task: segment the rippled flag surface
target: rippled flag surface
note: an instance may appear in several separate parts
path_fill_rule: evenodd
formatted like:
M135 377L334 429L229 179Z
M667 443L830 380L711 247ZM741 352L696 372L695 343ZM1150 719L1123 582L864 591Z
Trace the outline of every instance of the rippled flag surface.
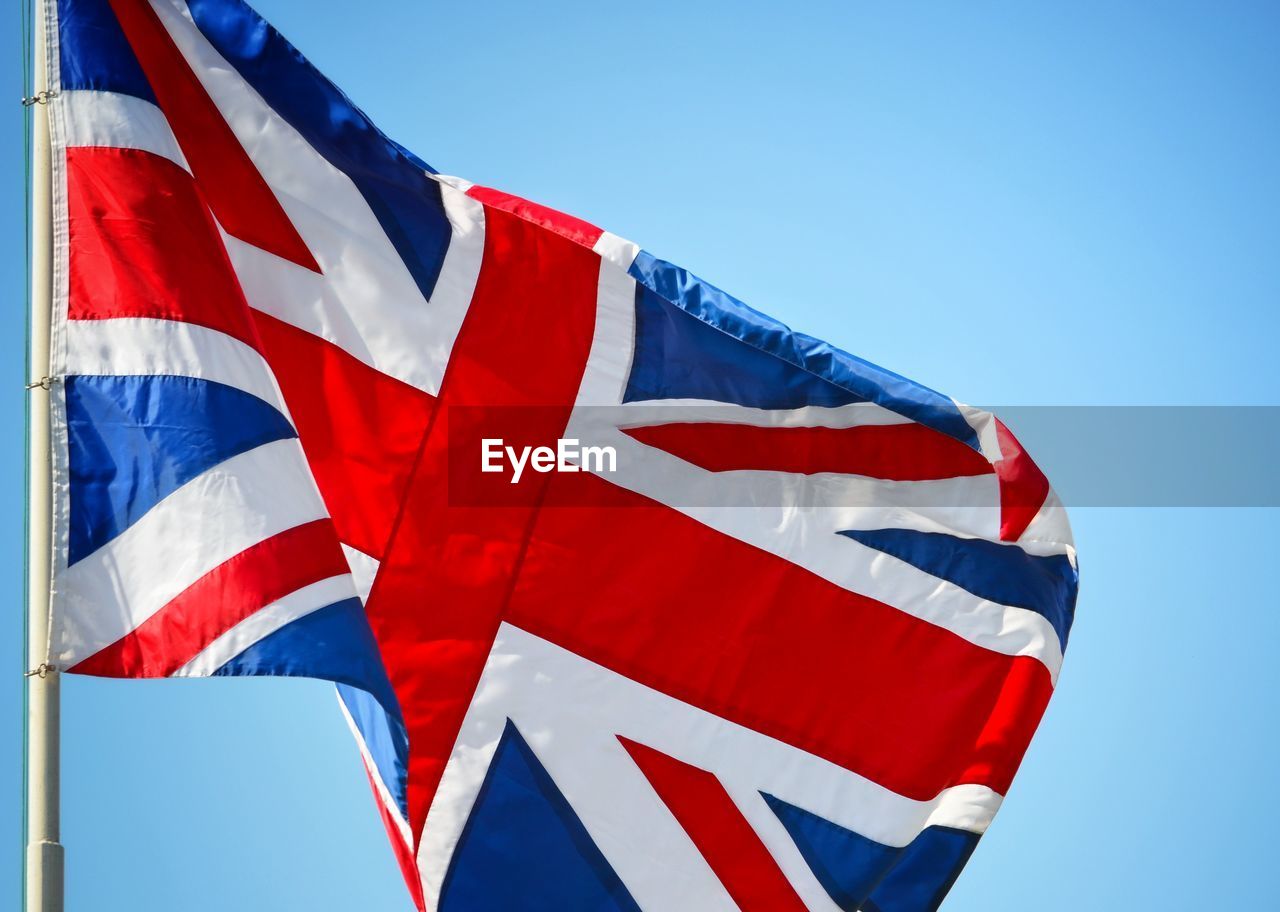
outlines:
M618 236L526 200L440 174L385 136L254 11L237 0L62 0L52 5L56 207L54 652L61 668L104 676L306 675L335 682L414 903L427 910L908 911L936 909L997 810L1054 688L1074 610L1077 573L1067 520L1044 475L997 419L794 331ZM482 440L526 446L570 440L614 450L615 465L511 477L479 472Z

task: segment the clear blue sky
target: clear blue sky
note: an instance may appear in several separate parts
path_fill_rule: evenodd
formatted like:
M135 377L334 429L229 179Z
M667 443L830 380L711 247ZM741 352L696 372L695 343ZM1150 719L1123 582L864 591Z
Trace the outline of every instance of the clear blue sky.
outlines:
M1280 405L1280 255L1280 5L1248 2L1005 3L489 2L259 0L257 7L395 137L439 168L580 214L684 266L795 326L974 404ZM945 907L952 912L1261 909L1273 903L1280 620L1273 578L1276 510L1088 509L1073 512L1083 571L1081 604L1059 690L1007 803ZM64 833L70 909L100 912L410 909L329 686L303 681L111 682L74 678L65 683ZM17 908L19 858L20 578L23 262L21 115L10 103L0 157L0 278L8 311L0 338L0 512L0 576L9 609L0 631L0 845L0 908ZM11 2L4 20L4 98L20 96L18 10ZM1052 478L1056 453L1035 452ZM1115 459L1163 459L1130 450Z

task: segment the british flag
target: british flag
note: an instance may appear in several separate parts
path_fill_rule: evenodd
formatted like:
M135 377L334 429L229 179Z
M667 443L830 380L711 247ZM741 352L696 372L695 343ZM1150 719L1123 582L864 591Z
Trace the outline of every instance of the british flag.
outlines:
M241 0L59 0L48 7L55 177L54 463L56 492L51 663L74 672L112 676L304 675L335 681L410 892L419 909L691 912L937 909L1001 803L1055 686L1074 610L1078 571L1066 516L1042 472L997 419L788 328L626 240L544 206L438 173L390 139ZM482 440L529 444L571 440L616 454L616 462L506 478L481 473Z

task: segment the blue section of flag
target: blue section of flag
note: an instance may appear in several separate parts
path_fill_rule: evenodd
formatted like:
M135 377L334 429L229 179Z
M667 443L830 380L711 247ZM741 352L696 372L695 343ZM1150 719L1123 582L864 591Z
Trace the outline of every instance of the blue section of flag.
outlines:
M1065 650L1074 615L1078 586L1078 572L1065 555L1038 556L1029 554L1017 545L906 529L882 529L878 530L845 530L842 534L866 546L898 558L925 572L949 581L983 599L1036 612L1045 617L1057 633L1061 647Z
M408 739L403 720L387 712L374 696L366 691L348 685L337 684L338 693L360 733L370 756L381 778L404 817L408 819L407 788Z
M66 90L96 90L130 95L155 103L155 96L107 0L58 0L58 12L61 89Z
M905 848L884 845L764 792L763 797L786 829L820 884L840 909L851 912L879 909L883 912L931 912L939 905L977 843L978 834L946 827L927 827Z
M65 383L68 438L70 526L68 563L75 563L119 534L175 489L226 459L271 441L297 436L292 426L279 411L251 394L217 382L182 376L68 376Z
M218 676L287 676L310 677L332 681L368 692L396 720L404 718L382 663L378 647L368 623L362 602L355 596L309 613L287 624L256 642L215 671Z
M641 250L629 270L641 287L638 292L635 355L624 399L700 398L770 409L839 405L868 400L979 449L978 437L950 398L788 327L746 305L682 269Z
M456 848L442 886L438 912L477 912L481 910L520 910L524 912L639 912L639 907L587 833L580 820L513 724L508 721Z
M874 890L870 898L862 907L862 912L936 912L979 842L979 835L963 830L936 826L927 828L903 850L897 861Z
M747 344L669 302L645 285L637 285L635 355L623 401L687 398L705 399L764 409L786 409L807 406L837 406L866 400L861 396L760 349Z
M817 879L838 907L846 912L855 912L897 857L900 849L881 844L768 794L762 793L768 805L784 826Z
M188 7L198 28L216 49L264 99L325 158L354 181L426 299L430 298L438 278L452 234L437 182L427 175L434 169L383 134L337 87L313 67L288 41L240 0L190 0Z

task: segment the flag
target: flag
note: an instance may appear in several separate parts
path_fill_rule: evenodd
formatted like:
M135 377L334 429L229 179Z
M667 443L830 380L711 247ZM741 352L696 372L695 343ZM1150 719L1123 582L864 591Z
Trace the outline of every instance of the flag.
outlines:
M791 329L628 241L550 208L440 173L388 138L254 11L238 0L60 0L51 6L55 213L53 665L72 672L119 677L299 675L334 681L415 905L440 912L481 910L857 910L915 912L937 908L999 807L1055 686L1074 611L1078 571L1066 516L1043 473L998 419Z

